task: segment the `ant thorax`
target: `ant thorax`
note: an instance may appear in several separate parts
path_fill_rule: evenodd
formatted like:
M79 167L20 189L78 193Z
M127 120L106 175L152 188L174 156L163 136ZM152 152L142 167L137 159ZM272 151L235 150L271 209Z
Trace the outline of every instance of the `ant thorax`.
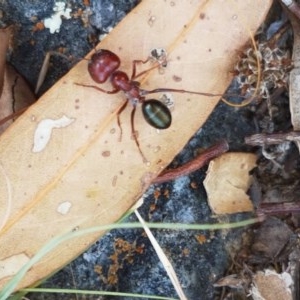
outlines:
M126 98L129 100L132 106L136 107L138 103L142 103L143 101L142 99L134 97L131 96L130 93L125 93Z

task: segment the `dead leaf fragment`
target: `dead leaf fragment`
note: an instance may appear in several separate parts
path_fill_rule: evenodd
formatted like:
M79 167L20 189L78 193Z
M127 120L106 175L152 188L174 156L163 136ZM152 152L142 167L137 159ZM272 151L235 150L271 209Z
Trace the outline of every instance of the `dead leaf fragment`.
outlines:
M267 261L271 261L275 259L279 254L291 238L293 233L286 223L282 222L281 220L274 217L268 217L265 221L256 231L252 244L251 249L253 254L258 257L262 260Z
M1 97L3 86L4 79L4 75L6 60L6 52L8 48L9 44L10 34L10 28L6 28L4 29L0 29L0 42L1 40L0 47L0 97Z
M256 163L256 157L254 154L246 153L226 153L210 162L206 178L204 181L204 185L208 196L208 202L212 210L216 214L229 214L241 212L253 211L253 205L249 197L246 193L251 183L251 178L249 175L249 171L255 167Z
M35 96L28 85L24 78L20 76L12 66L6 64L4 75L4 82L2 94L0 98L0 120L1 120L10 115L22 109L30 106L35 100ZM10 120L0 126L0 134L5 131L8 126L14 121Z
M8 28L0 30L0 93L0 120L18 111L23 108L27 107L35 101L35 97L30 88L27 84L25 80L18 74L14 68L6 63L6 53L8 49L11 33L11 29L9 26ZM10 120L0 126L0 134L14 121Z
M289 14L293 30L294 41L293 44L293 52L292 59L294 67L290 73L289 84L289 88L291 119L295 131L300 131L300 26L299 21L296 17L291 14ZM300 152L300 142L296 140L296 144L298 148Z
M251 290L251 294L254 300L292 300L292 295L291 291L289 287L294 283L289 273L284 272L279 274L272 270L267 269L264 273L260 271L256 273L253 279L253 285Z
M229 275L220 279L215 283L214 284L215 287L228 287L236 289L238 289L242 288L245 282L244 281L244 280L237 275L235 274L231 274L233 275Z

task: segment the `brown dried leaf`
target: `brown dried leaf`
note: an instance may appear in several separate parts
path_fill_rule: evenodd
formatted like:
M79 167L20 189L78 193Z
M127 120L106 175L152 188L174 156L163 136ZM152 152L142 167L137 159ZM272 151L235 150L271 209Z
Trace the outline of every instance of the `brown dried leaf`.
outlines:
M159 132L145 123L140 110L137 111L136 122L140 144L150 164L144 164L135 144L130 135L130 113L126 109L121 117L124 138L119 143L119 132L116 120L117 112L124 100L124 94L109 95L73 84L78 83L94 84L87 71L87 61L83 60L64 77L9 128L0 138L0 173L4 179L0 181L0 207L7 207L7 200L12 200L9 218L1 232L0 241L1 286L52 237L77 229L116 222L133 204L150 184L151 180L161 172L204 122L217 103L219 99L183 94L174 94L175 102L172 126L167 130ZM272 1L249 0L229 1L144 1L118 25L103 41L99 47L112 50L119 55L122 61L121 69L130 73L133 59L145 59L152 48L163 47L169 54L169 63L163 75L156 70L148 73L141 83L143 88L169 87L216 93L223 93L231 79L230 73L236 58L236 52L249 38L249 31L254 32L264 18ZM30 285L58 269L78 255L100 237L100 232L65 242L30 270L18 288ZM0 220L6 211L1 209ZM102 86L110 90L110 83ZM9 186L13 196L8 197Z
M239 289L243 288L243 285L245 285L245 280L241 278L237 275L236 274L232 274L219 279L214 285L216 287L229 287L235 289Z
M0 121L6 117L27 107L35 102L35 96L26 82L23 77L18 74L12 66L6 64L4 75L4 82L2 94L0 100ZM0 126L0 134L6 130L11 124L14 120L9 120Z
M251 178L248 172L255 167L257 158L254 154L244 153L226 153L210 162L206 177L204 181L204 186L206 190L208 198L208 202L212 210L216 214L228 214L242 212L253 211L253 205L249 197L246 193L251 183Z
M10 35L10 27L4 29L0 29L0 42L1 40L0 47L0 98L2 93L4 81L4 76L6 60L6 53L9 45Z
M269 217L255 232L255 233L251 247L251 251L253 255L257 257L261 260L270 261L274 260L282 251L282 250L287 244L289 240L291 240L293 233L287 224L279 219L273 217Z
M286 272L279 274L272 270L267 270L263 271L258 271L255 275L253 279L253 286L251 290L251 294L254 300L275 300L273 299L280 300L293 300L292 294L289 286L293 283L290 274L286 273Z
M11 28L9 27L5 29L0 29L0 92L0 120L23 108L27 107L35 101L35 97L31 90L24 79L14 70L14 68L6 63L6 54L9 45L11 33ZM0 126L0 134L14 121L10 120Z

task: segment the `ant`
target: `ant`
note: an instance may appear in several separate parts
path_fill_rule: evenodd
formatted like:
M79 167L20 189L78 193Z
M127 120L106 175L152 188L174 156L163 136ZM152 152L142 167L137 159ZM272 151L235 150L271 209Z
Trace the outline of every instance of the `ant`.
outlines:
M100 49L93 54L88 65L88 71L93 80L97 83L103 84L109 79L113 89L109 91L93 85L74 83L77 85L96 89L107 94L115 94L121 91L125 92L126 100L117 112L117 122L120 129L120 137L122 137L122 128L120 122L120 115L126 107L129 101L133 107L131 114L131 132L140 153L145 163L147 161L142 151L137 137L135 133L134 124L134 120L137 104L142 104L142 111L144 118L148 124L157 129L165 129L169 128L172 122L172 116L168 107L161 102L155 99L146 99L146 95L155 93L166 92L173 92L194 94L208 96L223 96L220 94L213 94L189 91L181 89L165 88L159 88L151 90L145 90L140 88L140 83L135 79L142 75L157 67L157 65L138 74L136 74L136 66L139 62L144 64L148 62L149 58L145 61L139 60L134 60L133 63L131 78L124 72L119 70L121 62L119 57L114 53L109 50L104 49Z

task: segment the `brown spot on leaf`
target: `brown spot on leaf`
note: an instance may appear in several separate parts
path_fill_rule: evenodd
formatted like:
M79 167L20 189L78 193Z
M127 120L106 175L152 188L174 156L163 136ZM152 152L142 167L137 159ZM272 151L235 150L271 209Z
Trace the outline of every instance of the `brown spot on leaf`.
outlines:
M103 151L102 154L103 157L109 157L110 155L110 151Z
M112 186L115 187L116 185L118 176L116 175L115 175L112 180Z
M200 13L200 14L199 18L203 20L205 17L205 13Z
M174 76L172 77L175 82L181 82L182 80L182 78L176 75L172 75Z

